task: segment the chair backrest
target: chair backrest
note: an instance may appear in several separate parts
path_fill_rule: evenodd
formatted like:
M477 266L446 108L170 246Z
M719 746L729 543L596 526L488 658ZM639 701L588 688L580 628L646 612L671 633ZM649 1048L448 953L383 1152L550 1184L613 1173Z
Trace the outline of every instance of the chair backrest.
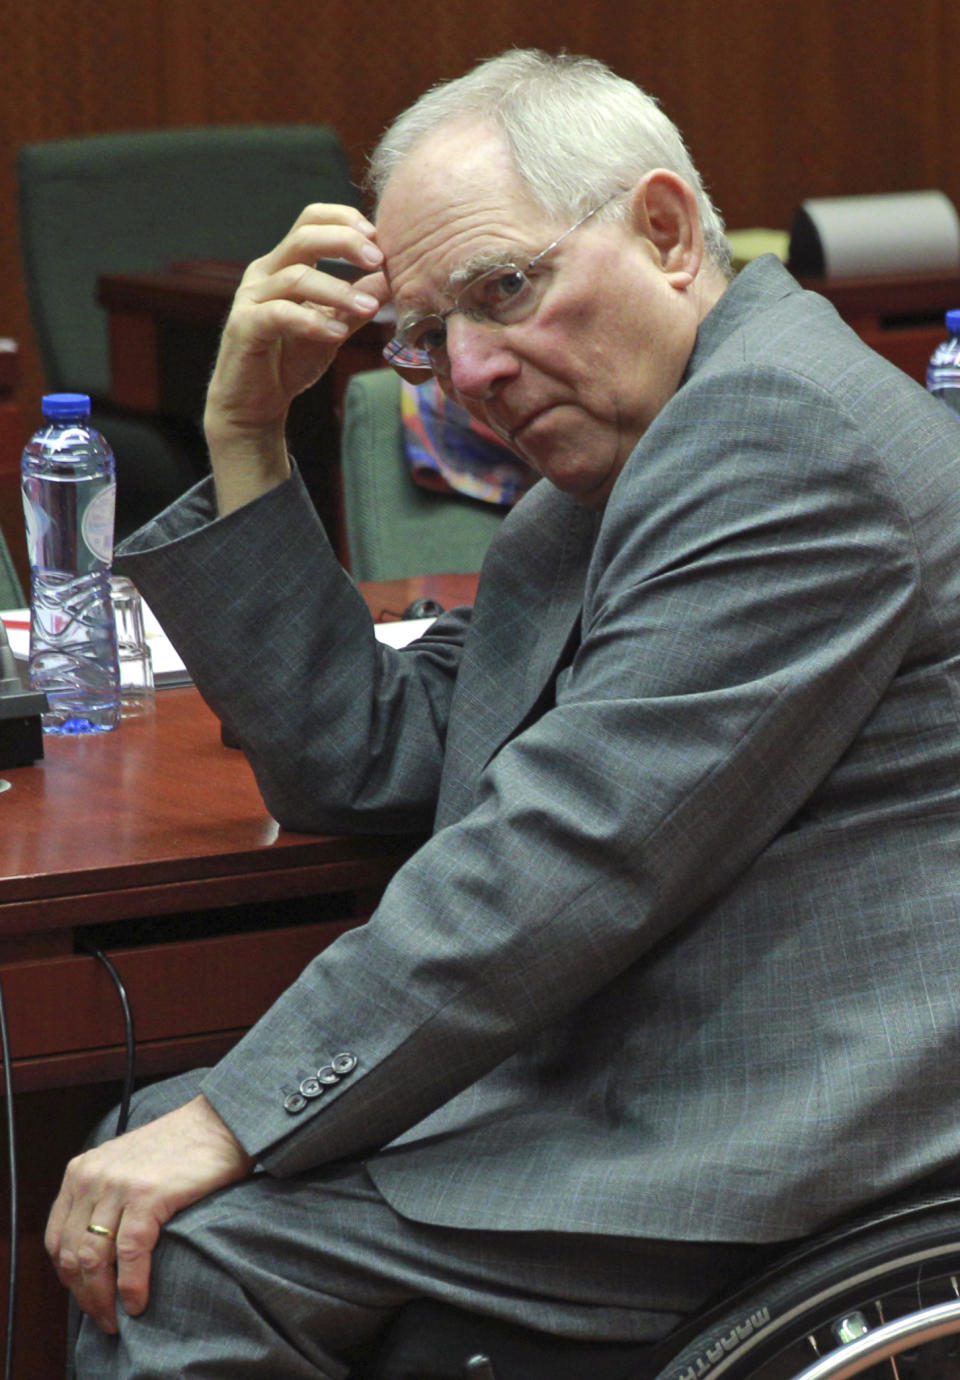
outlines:
M355 579L389 579L419 574L472 572L479 569L487 548L503 517L503 509L455 495L433 493L414 483L404 459L399 376L387 368L354 374L345 395L341 451L343 503L350 566Z
M0 531L0 609L23 608L26 602L21 584L8 548L6 540Z
M29 300L48 387L76 389L103 398L110 388L106 316L96 305L96 281L101 273L160 271L171 262L194 259L247 262L274 247L310 200L358 204L357 189L351 184L345 152L336 133L325 125L250 126L175 129L89 136L22 146L18 159L20 226Z

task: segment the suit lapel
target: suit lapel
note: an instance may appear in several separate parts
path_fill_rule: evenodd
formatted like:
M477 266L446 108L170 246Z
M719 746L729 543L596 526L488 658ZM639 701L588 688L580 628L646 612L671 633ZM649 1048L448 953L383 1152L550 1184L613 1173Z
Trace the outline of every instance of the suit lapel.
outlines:
M583 588L600 518L542 481L505 522L488 555L458 678L456 711L451 716L437 824L442 827L471 808L478 775L502 747L552 705L556 674L571 658L579 642Z
M558 557L554 568L552 581L540 608L539 632L527 662L518 720L527 718L531 707L553 683L557 671L568 661L580 639L580 623L586 574L599 524L598 516L571 502L568 508Z

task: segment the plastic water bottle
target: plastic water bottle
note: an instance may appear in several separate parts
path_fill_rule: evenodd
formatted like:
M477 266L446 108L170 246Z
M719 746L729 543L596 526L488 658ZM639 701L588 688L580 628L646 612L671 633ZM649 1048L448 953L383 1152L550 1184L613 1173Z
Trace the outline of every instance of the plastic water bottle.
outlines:
M42 410L46 423L29 441L22 456L22 489L31 577L29 675L31 688L46 692L50 711L42 715L43 732L65 734L100 732L116 728L121 714L116 635L109 586L112 556L116 483L114 457L104 438L90 426L90 399L84 394L50 394L43 399Z
M928 363L926 385L929 391L943 400L960 419L960 308L946 312L946 327L948 339L938 346Z

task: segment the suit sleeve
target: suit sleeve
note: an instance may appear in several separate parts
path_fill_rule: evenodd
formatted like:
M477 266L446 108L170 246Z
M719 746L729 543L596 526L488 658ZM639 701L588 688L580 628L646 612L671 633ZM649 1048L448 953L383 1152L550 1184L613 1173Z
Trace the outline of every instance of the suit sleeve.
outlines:
M875 457L832 402L803 380L758 368L752 378L689 384L654 425L629 461L610 499L587 580L581 646L556 681L554 705L495 754L478 784L474 809L436 835L399 871L371 922L331 945L208 1077L205 1092L250 1151L275 1173L289 1173L382 1146L507 1058L533 1049L543 1032L628 969L737 879L823 794L898 670L919 619L918 559L911 533ZM350 1077L291 1118L283 1100L337 1050L354 1050L360 1062ZM478 612L474 637L497 639Z
M378 642L364 599L335 558L298 475L224 518L216 518L209 484L194 491L122 545L115 565L137 583L216 715L229 724L247 754L268 809L284 827L312 832L416 832L430 828L436 803L448 712L469 610L450 611L412 648L396 651Z

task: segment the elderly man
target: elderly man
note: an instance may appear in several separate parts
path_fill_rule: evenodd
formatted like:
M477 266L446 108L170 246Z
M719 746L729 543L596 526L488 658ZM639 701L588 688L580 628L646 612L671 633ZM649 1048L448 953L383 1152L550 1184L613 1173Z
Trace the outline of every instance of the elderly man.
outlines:
M278 248L247 270L224 335L205 415L213 478L133 538L123 564L159 612L208 700L241 739L272 813L291 828L434 831L396 878L370 921L326 950L217 1068L144 1093L134 1130L75 1159L50 1217L48 1248L87 1318L77 1353L80 1376L344 1376L348 1356L406 1300L430 1295L565 1336L653 1340L753 1262L766 1243L804 1235L843 1211L954 1164L959 1150L960 993L952 976L960 894L960 430L945 408L863 346L826 305L765 259L730 283L721 226L676 131L651 100L597 63L515 52L423 97L386 135L373 161L377 227L347 207L310 206ZM399 322L390 362L420 379L430 375L544 476L506 520L485 564L475 610L454 610L402 653L378 645L361 598L332 555L285 451L288 403L324 373L341 341L392 298ZM353 287L315 269L329 255L366 270Z

